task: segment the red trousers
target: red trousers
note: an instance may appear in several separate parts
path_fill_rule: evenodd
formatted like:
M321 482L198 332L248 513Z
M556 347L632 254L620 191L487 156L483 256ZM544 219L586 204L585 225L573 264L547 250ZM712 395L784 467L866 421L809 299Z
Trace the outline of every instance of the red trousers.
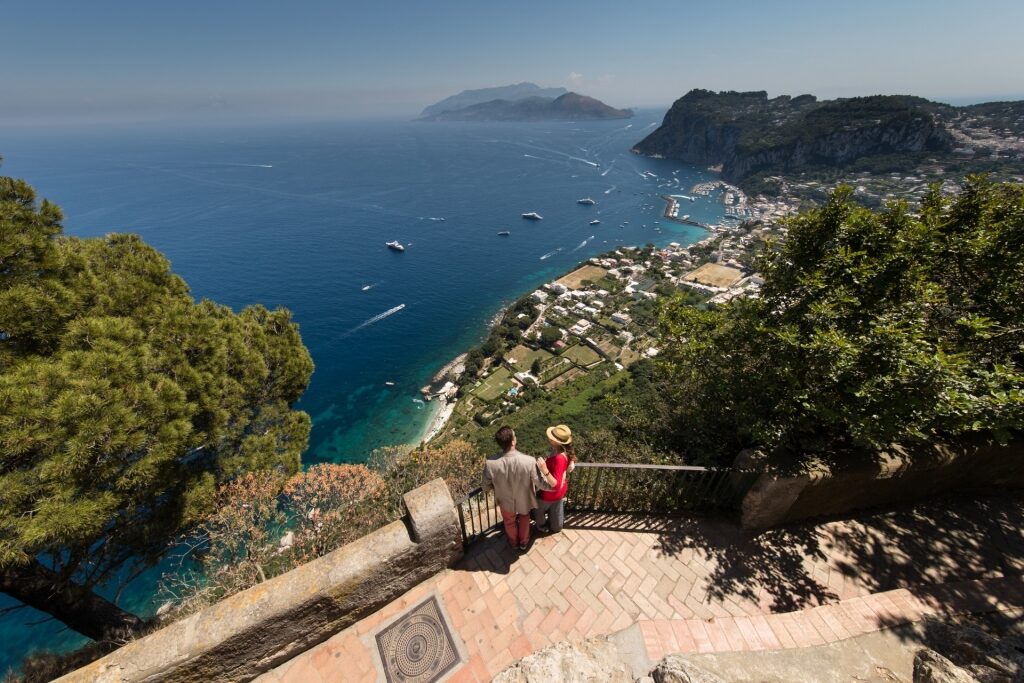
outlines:
M521 545L527 545L529 541L531 519L529 514L518 514L507 512L503 509L499 507L504 524L505 529L509 542L512 547L518 547Z

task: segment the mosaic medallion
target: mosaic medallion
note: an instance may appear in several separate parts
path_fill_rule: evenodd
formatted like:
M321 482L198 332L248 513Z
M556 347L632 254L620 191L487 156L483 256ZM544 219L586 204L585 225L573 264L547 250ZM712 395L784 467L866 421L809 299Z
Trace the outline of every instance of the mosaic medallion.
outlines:
M446 622L443 617L435 597L431 597L411 610L376 635L376 640L387 681L391 683L434 683L461 661Z

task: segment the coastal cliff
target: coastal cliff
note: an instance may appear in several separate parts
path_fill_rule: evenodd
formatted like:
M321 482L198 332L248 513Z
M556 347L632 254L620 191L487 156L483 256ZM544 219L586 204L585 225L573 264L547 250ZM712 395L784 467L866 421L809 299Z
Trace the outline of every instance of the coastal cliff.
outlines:
M730 182L739 182L756 174L797 172L815 168L848 166L867 157L913 156L925 153L947 152L953 148L953 138L933 111L939 106L921 98L905 96L876 96L820 101L810 94L797 97L781 96L769 100L765 91L719 93L703 90L692 90L673 104L661 126L634 147L632 151L645 155L672 158L699 165L722 165L722 178Z

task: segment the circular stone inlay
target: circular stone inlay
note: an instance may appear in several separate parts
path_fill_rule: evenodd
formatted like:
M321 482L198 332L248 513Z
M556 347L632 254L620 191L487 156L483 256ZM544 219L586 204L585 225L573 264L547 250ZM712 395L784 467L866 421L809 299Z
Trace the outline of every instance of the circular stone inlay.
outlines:
M453 668L460 661L450 633L434 598L430 598L378 633L376 637L386 679L393 683L427 683L435 681Z

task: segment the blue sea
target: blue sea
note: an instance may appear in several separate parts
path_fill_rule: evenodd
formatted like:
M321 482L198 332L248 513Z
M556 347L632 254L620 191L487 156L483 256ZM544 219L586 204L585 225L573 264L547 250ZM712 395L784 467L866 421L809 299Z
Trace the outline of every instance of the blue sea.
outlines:
M417 392L445 362L486 336L488 323L503 306L588 257L622 245L696 241L706 234L700 229L663 220L661 194L688 194L691 185L716 177L702 168L636 156L628 150L661 122L662 111L642 111L631 120L578 123L430 123L394 121L188 127L147 125L0 131L1 174L23 178L65 210L65 232L82 237L133 231L164 253L198 298L209 298L237 309L253 303L290 308L317 367L300 407L312 414L314 426L305 462L362 462L380 445L418 442L433 413ZM39 613L26 609L0 616L0 674L35 647L66 648L82 641ZM153 576L147 576L125 592L125 606L151 613ZM717 195L681 205L696 221L716 222L723 212ZM403 254L385 248L390 239L407 245ZM521 219L530 210L542 214L542 222ZM576 204L583 196L595 199L595 207ZM0 595L0 609L13 603Z

